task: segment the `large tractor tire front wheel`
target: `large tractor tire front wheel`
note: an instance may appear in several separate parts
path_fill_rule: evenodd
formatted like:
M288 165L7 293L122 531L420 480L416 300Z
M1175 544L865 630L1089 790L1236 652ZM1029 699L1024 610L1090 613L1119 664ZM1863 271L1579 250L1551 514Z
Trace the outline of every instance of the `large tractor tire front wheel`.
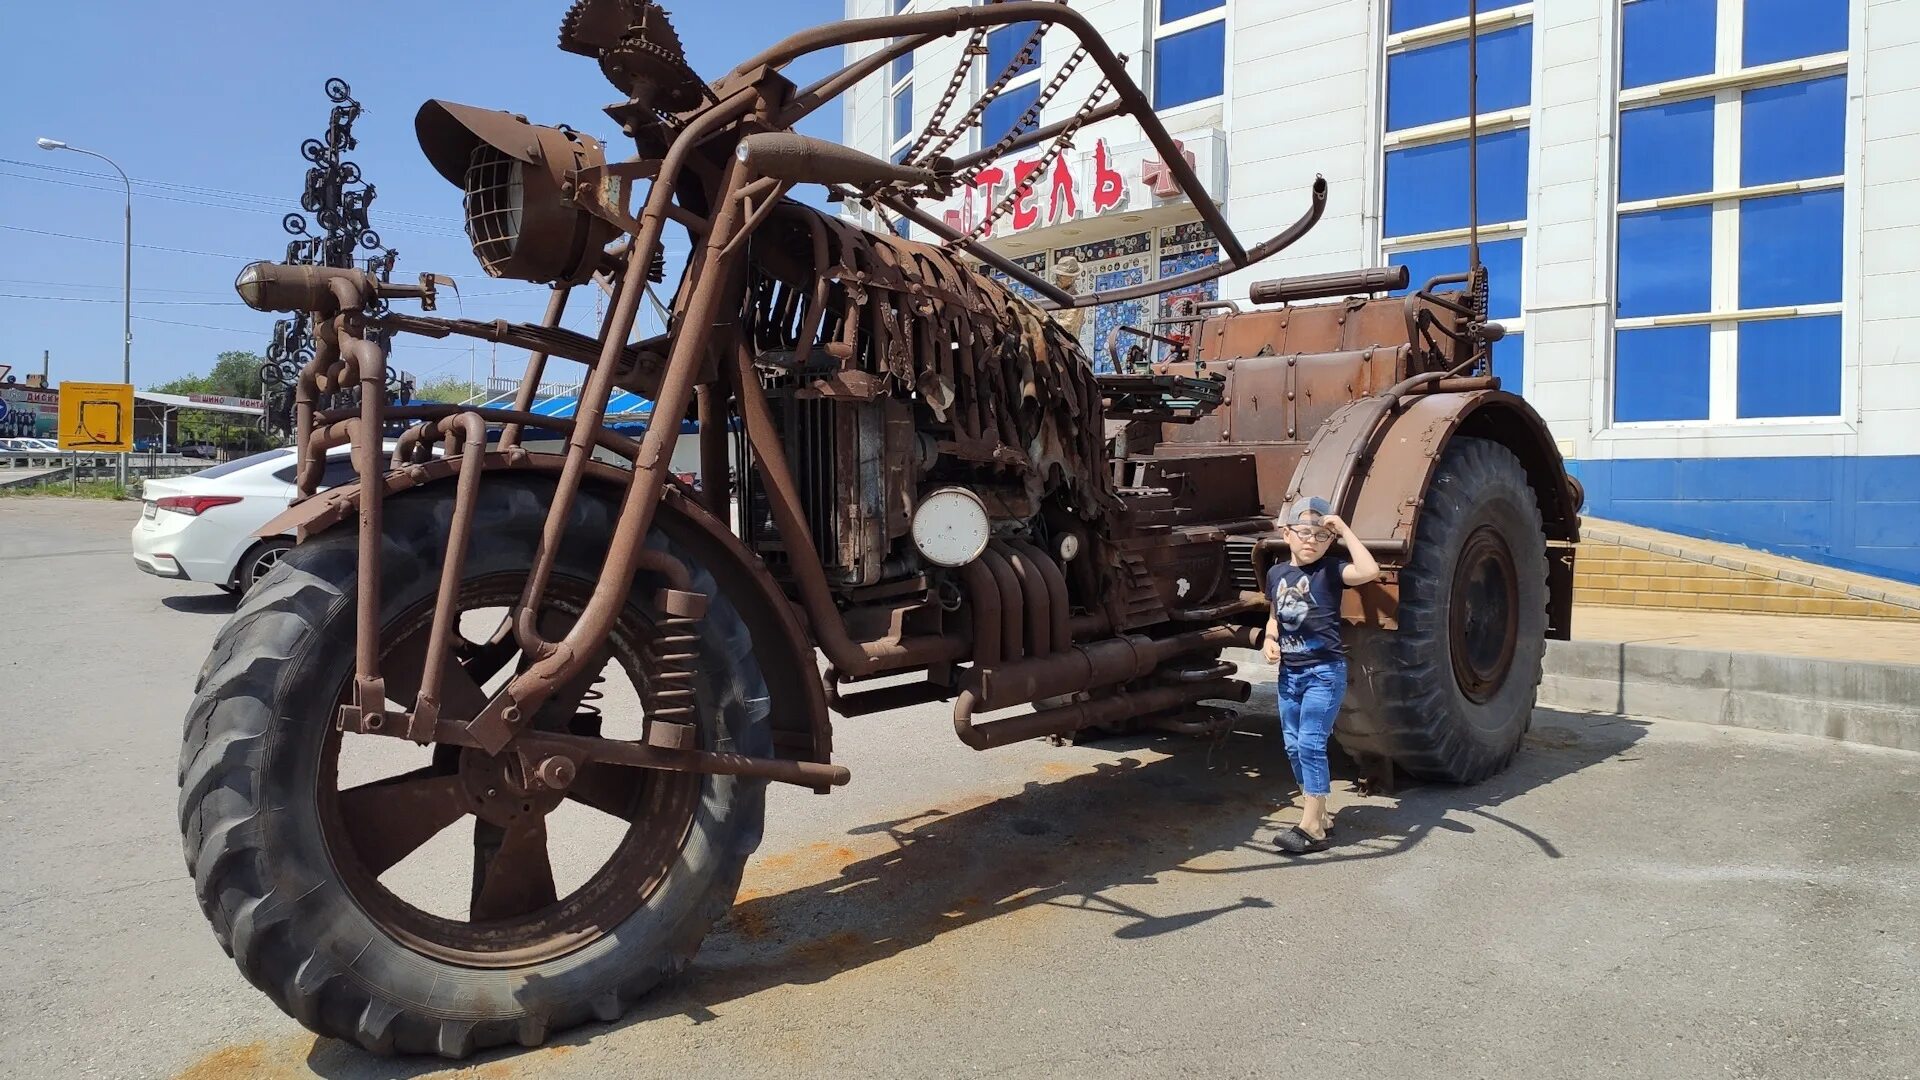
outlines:
M562 794L529 781L511 745L501 754L340 731L334 721L349 692L354 658L356 535L345 528L293 548L247 597L216 641L186 721L179 806L186 858L204 912L245 976L308 1029L383 1053L437 1053L454 1059L500 1043L540 1044L553 1032L595 1019L613 1021L650 988L682 968L736 895L745 861L761 839L765 780L633 769L589 762ZM483 485L460 597L458 664L489 693L526 661L503 617L527 578L553 485L536 477L489 477ZM387 501L383 558L382 662L393 715L412 707L453 510L450 487L404 494ZM712 606L697 626L696 736L704 749L771 756L767 693L746 626L687 539L659 527L647 542L683 561ZM659 664L649 582L641 582L619 617L603 659L532 718L537 729L637 740L649 681ZM575 503L540 623L548 638L562 634L590 595L612 534L615 506L585 490Z
M1353 628L1348 650L1352 659L1348 709L1335 730L1343 749L1362 762L1385 760L1397 771L1423 779L1469 784L1484 780L1508 766L1529 726L1541 674L1547 624L1548 566L1540 509L1521 462L1509 449L1487 440L1459 436L1447 445L1428 491L1410 561L1400 573L1397 630Z

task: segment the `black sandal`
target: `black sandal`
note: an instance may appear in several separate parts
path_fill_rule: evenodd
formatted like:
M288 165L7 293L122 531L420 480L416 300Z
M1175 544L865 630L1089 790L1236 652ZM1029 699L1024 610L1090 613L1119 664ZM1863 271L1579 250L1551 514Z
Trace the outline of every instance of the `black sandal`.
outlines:
M1279 835L1274 842L1281 853L1291 855L1302 855L1324 850L1331 845L1327 838L1316 838L1295 825Z

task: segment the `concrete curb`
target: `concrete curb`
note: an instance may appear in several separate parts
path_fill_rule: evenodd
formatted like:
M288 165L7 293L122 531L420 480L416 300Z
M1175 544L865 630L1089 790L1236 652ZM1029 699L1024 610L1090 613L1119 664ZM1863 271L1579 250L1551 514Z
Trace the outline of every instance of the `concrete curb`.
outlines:
M1920 752L1920 665L1841 661L1740 652L1695 650L1642 644L1575 640L1549 642L1538 702L1545 707L1717 724L1782 733L1817 736L1870 745Z

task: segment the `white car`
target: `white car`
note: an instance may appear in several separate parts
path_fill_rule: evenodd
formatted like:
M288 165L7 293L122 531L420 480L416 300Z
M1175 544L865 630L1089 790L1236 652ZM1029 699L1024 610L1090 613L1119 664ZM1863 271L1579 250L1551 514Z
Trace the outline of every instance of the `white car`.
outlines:
M147 480L144 486L142 515L132 532L132 555L139 569L157 576L212 584L231 592L243 592L264 576L295 543L291 535L260 538L254 534L290 505L295 495L296 454L292 448L279 448L211 467L181 478ZM330 452L320 484L322 490L352 481L356 477L346 446Z

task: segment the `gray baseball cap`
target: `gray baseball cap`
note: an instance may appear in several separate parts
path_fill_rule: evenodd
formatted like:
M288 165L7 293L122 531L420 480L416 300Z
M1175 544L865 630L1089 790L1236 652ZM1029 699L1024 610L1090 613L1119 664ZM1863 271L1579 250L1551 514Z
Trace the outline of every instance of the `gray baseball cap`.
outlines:
M1319 497L1306 497L1298 500L1288 509L1285 520L1288 525L1306 524L1307 515L1315 515L1323 518L1333 513L1332 509L1327 500Z

